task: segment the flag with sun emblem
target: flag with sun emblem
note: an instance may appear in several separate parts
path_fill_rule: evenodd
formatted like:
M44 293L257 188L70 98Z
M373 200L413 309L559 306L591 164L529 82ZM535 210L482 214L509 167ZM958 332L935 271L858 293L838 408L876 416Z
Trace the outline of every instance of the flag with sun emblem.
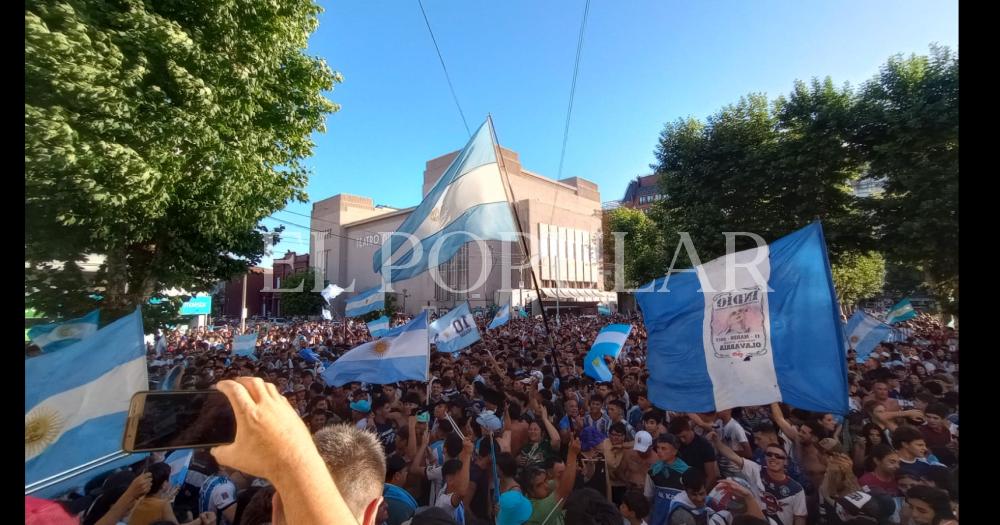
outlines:
M363 344L347 352L328 367L321 375L327 384L339 387L349 382L358 381L373 384L385 384L408 380L424 381L428 378L429 348L427 313L424 311L407 324L392 329L380 339Z
M36 344L45 352L49 352L64 348L89 336L97 331L99 318L99 310L95 310L83 317L58 323L54 323L32 327L27 334L30 340Z
M133 393L148 389L148 384L141 314L138 310L110 324L89 337L58 352L43 354L25 361L25 485L54 476L88 463L120 452L127 413Z

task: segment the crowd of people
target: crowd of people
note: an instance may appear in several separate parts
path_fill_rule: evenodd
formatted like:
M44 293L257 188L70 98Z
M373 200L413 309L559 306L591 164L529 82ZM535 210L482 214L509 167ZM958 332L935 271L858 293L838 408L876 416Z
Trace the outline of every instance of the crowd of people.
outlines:
M668 400L651 400L646 390L646 333L640 315L563 315L549 336L541 319L514 317L504 326L487 331L488 318L479 319L482 340L456 355L432 351L429 381L380 385L352 383L337 387L324 384L321 371L346 351L372 338L363 323L331 321L252 326L258 334L255 356L233 355L233 327L168 332L165 345L149 344L151 388L170 380L180 389L220 388L233 402L238 431L234 445L195 452L183 487L171 488L162 454L154 454L133 468L99 477L60 504L86 524L126 522L130 525L177 523L240 525L320 523L311 516L349 512L355 522L370 524L554 525L569 524L728 524L831 525L854 524L947 525L958 522L958 334L927 314L905 323L906 342L882 343L860 364L854 349L848 351L850 414L819 414L784 405L738 407L709 413L670 412ZM601 328L610 323L631 323L633 328L619 359L609 361L613 381L600 383L583 374L583 358ZM313 443L302 445L299 427ZM392 324L407 322L397 315Z

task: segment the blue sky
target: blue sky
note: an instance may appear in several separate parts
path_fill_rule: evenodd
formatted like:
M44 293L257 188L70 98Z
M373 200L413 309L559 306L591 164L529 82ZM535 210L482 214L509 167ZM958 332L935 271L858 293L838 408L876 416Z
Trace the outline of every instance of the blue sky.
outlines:
M807 2L790 0L718 1L591 1L562 177L578 176L598 183L603 201L620 199L629 180L649 172L658 135L665 123L688 116L703 118L750 92L763 92L772 98L790 91L795 80L829 76L837 83L857 85L873 76L892 54L926 54L931 42L958 48L958 1L900 0ZM327 118L327 133L316 134L314 156L306 162L314 171L306 191L313 202L342 192L372 197L376 203L404 207L418 204L425 161L462 147L468 136L450 93L417 1L319 1L325 10L307 51L322 58L345 78L328 96L342 108ZM424 0L424 6L468 123L472 131L492 112L500 144L519 152L523 167L554 179L557 175L579 27L586 0L486 2L482 1ZM276 253L309 251L305 229L289 225ZM274 216L292 223L308 225L311 204L293 203Z

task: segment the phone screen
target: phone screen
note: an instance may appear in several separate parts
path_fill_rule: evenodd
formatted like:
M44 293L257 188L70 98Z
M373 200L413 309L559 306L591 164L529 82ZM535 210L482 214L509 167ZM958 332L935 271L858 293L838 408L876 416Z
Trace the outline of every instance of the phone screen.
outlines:
M184 448L202 448L230 443L235 439L235 417L228 399L217 390L203 391L141 392L133 396L123 447L126 452L136 452Z

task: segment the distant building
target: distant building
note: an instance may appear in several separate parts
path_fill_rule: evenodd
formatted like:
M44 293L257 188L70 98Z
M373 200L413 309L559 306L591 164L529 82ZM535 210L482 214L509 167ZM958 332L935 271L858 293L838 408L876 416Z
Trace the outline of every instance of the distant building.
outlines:
M656 201L661 200L666 196L662 194L658 183L660 176L656 174L637 177L629 183L624 196L620 202L621 206L647 211Z

